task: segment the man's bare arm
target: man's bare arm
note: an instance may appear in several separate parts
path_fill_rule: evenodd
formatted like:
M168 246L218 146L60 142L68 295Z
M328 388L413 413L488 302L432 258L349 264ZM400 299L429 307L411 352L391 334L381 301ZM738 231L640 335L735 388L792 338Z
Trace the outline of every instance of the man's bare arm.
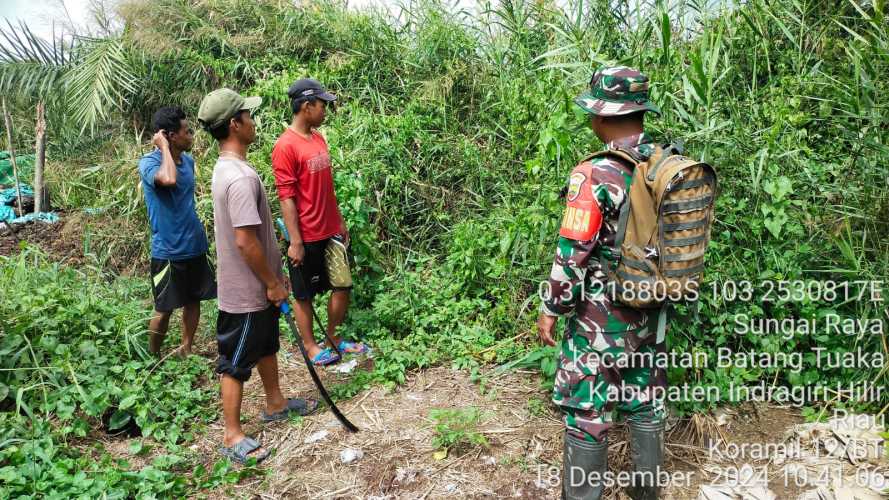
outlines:
M295 198L288 198L280 200L282 215L290 237L290 245L287 253L290 260L293 265L299 265L302 261L304 257L304 247L300 229L298 212L296 207Z
M256 233L257 226L247 226L234 228L236 246L250 269L266 285L268 300L278 306L286 299L288 294L284 283L273 270L269 268L265 253Z
M156 185L165 186L172 186L176 184L177 178L177 174L176 165L171 153L169 145L164 130L160 130L153 136L153 142L158 148L162 156L161 166L155 174L154 181Z

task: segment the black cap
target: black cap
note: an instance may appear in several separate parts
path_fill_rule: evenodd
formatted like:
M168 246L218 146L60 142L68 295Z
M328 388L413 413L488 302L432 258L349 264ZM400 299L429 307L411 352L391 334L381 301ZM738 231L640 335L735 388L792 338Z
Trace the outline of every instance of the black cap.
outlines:
M322 84L316 80L308 78L298 80L291 85L288 90L288 96L293 100L312 97L318 98L328 102L336 101L336 96L328 92Z

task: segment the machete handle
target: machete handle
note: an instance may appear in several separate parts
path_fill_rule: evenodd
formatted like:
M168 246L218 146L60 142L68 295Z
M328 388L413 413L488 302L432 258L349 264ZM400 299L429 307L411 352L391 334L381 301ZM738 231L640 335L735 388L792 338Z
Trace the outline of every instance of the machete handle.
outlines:
M281 233L284 240L289 243L290 241L290 236L286 226L283 219L279 217L275 221L278 228Z

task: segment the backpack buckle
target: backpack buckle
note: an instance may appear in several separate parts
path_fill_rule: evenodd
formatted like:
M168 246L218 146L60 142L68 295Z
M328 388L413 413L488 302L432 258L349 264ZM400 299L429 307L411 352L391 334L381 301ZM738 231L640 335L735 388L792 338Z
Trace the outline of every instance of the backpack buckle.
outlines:
M683 139L678 139L669 145L669 149L673 150L677 155L683 155L685 150L685 144Z

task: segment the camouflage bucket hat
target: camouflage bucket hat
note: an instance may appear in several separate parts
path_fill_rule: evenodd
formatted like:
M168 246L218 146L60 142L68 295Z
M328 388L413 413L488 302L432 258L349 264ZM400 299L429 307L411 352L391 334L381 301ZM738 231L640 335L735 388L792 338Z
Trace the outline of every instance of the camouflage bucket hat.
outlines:
M575 103L588 113L603 116L619 116L641 111L650 111L660 115L661 111L658 107L649 101L649 82L648 77L635 69L623 66L600 67L594 73L590 81L590 91L584 93L575 98Z

